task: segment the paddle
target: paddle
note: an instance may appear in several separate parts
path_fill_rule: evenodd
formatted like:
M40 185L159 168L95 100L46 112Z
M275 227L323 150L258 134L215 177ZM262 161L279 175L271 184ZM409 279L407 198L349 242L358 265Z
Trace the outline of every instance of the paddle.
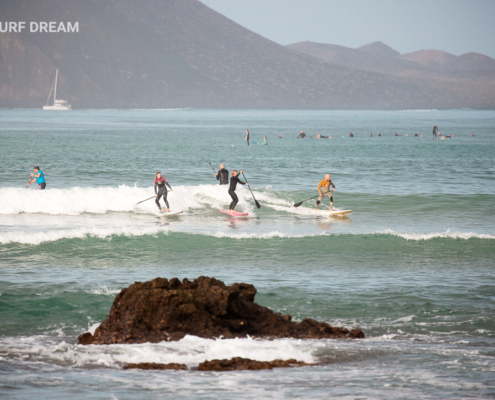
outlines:
M215 174L216 174L216 172L211 163L210 161L209 163L210 165Z
M249 185L248 186L248 187L252 195L253 199L255 202L257 208L260 209L260 207L261 207L259 203L255 198L253 193ZM247 181L247 180L243 172L242 173L242 174L245 180Z
M153 196L153 197L148 198L137 203L136 205L137 205L143 202L147 201L156 197L157 196Z
M319 195L318 195L316 196L315 196L300 202L301 203L294 204L294 208L295 206L296 208L300 206L305 202L312 199L319 197Z

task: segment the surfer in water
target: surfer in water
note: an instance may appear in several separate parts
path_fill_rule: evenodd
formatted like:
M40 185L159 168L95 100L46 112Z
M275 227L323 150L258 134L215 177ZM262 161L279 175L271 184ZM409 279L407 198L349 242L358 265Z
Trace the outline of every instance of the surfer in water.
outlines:
M218 181L219 179L219 184L222 185L229 185L228 170L225 169L225 165L223 163L221 164L220 165L220 169L217 174L216 172L215 174Z
M317 210L319 205L325 196L329 198L330 206L330 211L333 211L333 197L331 192L333 187L334 192L336 190L335 186L331 180L331 176L328 174L326 174L324 179L320 182L318 186L319 196L317 201L314 210Z
M267 136L264 136L264 139L262 145L267 145L268 143L268 141Z
M249 133L248 129L246 129L245 134L245 139L243 139L247 141L247 145L249 146Z
M155 176L154 185L155 195L156 199L155 201L160 211L162 211L162 207L161 207L159 202L162 196L163 196L164 201L167 208L166 212L170 212L170 209L169 204L167 200L167 190L166 186L168 186L172 192L173 190L165 178L162 177L160 172L157 172Z
M34 167L34 173L31 173L31 177L33 177L32 181L28 181L26 188L32 183L37 182L38 186L37 190L43 190L46 188L46 184L43 172L40 170L39 166L35 166L37 167Z
M297 138L304 138L308 136L303 132L305 131L301 131L300 135L297 136Z
M229 191L228 192L232 199L232 201L229 207L229 211L234 211L235 207L236 206L238 202L238 198L235 192L237 184L238 183L239 183L243 185L249 184L247 182L243 182L238 178L238 174L237 170L233 170L231 175ZM240 173L244 172L240 169Z
M437 125L436 124L433 128L433 139L436 139L437 138L439 133Z

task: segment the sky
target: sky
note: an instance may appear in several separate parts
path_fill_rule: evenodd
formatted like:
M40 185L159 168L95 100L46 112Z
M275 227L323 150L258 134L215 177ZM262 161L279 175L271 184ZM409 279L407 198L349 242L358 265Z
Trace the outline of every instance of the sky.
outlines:
M477 52L495 58L495 0L254 0L200 0L204 4L241 25L273 41L283 45L304 41L335 44L355 48L376 41L381 41L403 54L425 49L436 49L459 55L470 52Z

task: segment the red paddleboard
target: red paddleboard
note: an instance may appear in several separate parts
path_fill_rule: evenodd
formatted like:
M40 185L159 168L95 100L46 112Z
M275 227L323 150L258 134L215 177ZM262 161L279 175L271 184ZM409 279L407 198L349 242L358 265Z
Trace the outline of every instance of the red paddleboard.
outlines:
M224 210L220 210L220 212L225 213L232 216L246 216L249 214L247 213L242 213L234 211Z

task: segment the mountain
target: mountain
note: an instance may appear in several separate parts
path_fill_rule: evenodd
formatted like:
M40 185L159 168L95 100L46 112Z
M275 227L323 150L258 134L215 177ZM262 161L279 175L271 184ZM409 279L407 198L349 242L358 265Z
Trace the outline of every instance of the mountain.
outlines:
M473 81L472 84L479 88L477 81L482 80L491 87L495 87L495 60L482 54L470 53L458 56L439 50L423 50L403 55L381 42L376 42L354 49L342 46L309 42L301 42L286 46L291 49L320 59L335 66L342 65L354 69L411 78L417 78L436 82L449 80L454 85L466 85L466 80Z
M384 57L393 57L400 56L399 52L384 44L380 40L375 42L371 43L357 48L356 50L376 55Z
M493 87L485 83L470 83L428 79L412 75L404 77L397 73L378 73L360 68L349 68L341 63L330 63L316 57L275 43L244 28L195 0L45 0L41 1L17 0L0 3L1 21L79 21L79 33L0 33L0 107L40 107L45 103L57 68L59 72L58 97L69 100L75 108L92 108L111 107L132 108L157 107L161 108L184 107L357 109L437 108L495 108ZM376 44L355 51L378 62L377 55L393 53L384 44ZM397 56L388 56L402 66L410 62Z

